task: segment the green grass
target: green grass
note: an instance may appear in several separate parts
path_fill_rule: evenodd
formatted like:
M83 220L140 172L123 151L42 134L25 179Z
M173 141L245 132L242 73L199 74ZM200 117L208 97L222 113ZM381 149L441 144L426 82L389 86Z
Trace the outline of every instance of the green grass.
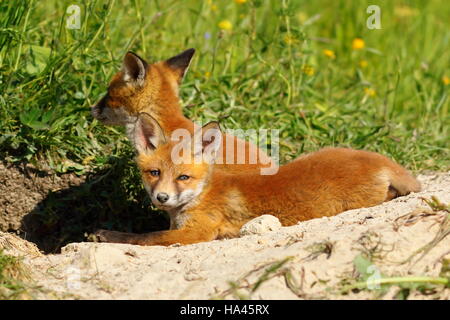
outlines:
M78 195L84 195L82 214L71 213L76 221L102 216L100 226L123 210L133 217L150 204L143 204L145 196L132 163L132 151L121 128L107 127L92 119L88 109L105 92L109 79L120 68L121 60L127 50L133 50L151 62L168 58L191 46L198 49L181 90L185 115L196 121L219 120L224 128L249 129L268 128L281 130L281 159L283 163L303 153L327 146L344 146L381 152L414 171L430 170L448 170L450 166L449 132L450 122L448 91L450 87L442 78L450 76L450 31L449 24L450 8L445 1L336 1L332 0L310 1L249 0L242 5L232 1L157 0L153 1L36 1L2 0L0 22L0 156L10 162L30 162L40 168L60 173L71 172L115 176L115 184L96 182L96 194L92 196L91 185ZM380 5L382 30L370 30L366 26L368 4ZM81 7L81 28L77 30L66 29L67 7L73 3ZM38 213L45 225L58 224L60 211L50 210L45 203ZM363 50L352 50L352 41L361 37L365 43ZM232 30L221 31L218 25L221 20L230 20ZM63 197L58 206L80 205ZM334 51L335 59L329 58L322 52L326 49ZM132 208L119 202L140 204ZM121 228L139 230L134 225Z
M0 300L24 299L28 297L26 289L27 289L23 282L27 278L26 273L23 266L18 258L6 254L0 249Z
M406 276L387 276L381 273L375 264L364 254L360 254L355 257L353 263L357 275L357 279L343 279L338 287L337 293L345 295L351 292L357 293L361 291L373 292L373 299L381 299L388 291L391 286L395 286L397 290L395 297L396 300L402 300L407 299L412 292L416 292L425 295L435 294L435 298L439 296L442 291L450 287L450 280L448 266L448 261L444 259L440 273L438 277L410 275ZM329 288L330 291L336 290L336 288Z

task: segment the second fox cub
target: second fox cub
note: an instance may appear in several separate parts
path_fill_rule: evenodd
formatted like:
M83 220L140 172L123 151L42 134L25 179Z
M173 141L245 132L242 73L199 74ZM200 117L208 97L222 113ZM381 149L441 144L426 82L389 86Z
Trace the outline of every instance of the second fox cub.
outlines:
M207 151L213 156L221 145L207 133L211 130L219 132L218 123L211 122L195 133L190 143L189 152L183 153L181 161L174 162L172 153L175 143L167 139L157 121L148 115L142 114L137 121L135 133L135 144L138 151L137 162L141 172L144 184L154 204L169 213L171 220L171 230L142 234L132 234L102 230L97 231L96 236L100 241L129 243L144 245L168 245L176 243L187 244L237 236L242 225L253 218L265 214L272 214L279 218L284 227L301 221L324 216L331 216L350 209L373 206L401 195L420 191L420 184L407 170L384 156L376 153L342 148L326 148L316 152L302 156L290 163L280 167L276 175L261 175L257 172L231 174L214 168L204 157ZM200 156L201 161L195 161Z
M167 60L149 64L136 54L129 52L125 55L121 71L114 76L109 86L107 94L91 109L92 115L97 119L107 125L124 125L127 129L128 136L133 141L132 133L134 128L134 124L140 112L145 112L156 118L165 134L169 136L177 129L185 129L194 133L194 123L183 115L179 101L179 87L194 53L194 49L189 49ZM271 169L273 161L267 154L256 146L250 143L230 135L224 134L223 143L220 149L216 166L230 172L239 172L261 168ZM239 153L245 154L245 163L238 163Z

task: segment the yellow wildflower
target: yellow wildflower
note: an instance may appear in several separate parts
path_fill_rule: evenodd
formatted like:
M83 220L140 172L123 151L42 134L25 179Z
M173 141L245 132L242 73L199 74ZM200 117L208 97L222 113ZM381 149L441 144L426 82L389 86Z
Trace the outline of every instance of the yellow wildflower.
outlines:
M230 21L228 20L225 20L221 21L218 25L220 29L225 30L230 30L232 29L232 25Z
M85 157L82 161L82 164L85 165L89 164L91 161L95 159L95 156L91 156L93 155Z
M442 78L442 83L443 81L444 85L449 85L450 83L450 78L447 76L445 74Z
M355 38L354 40L353 38L352 45L352 49L355 50L359 50L364 48L365 47L365 43L363 39L359 38Z
M211 6L211 11L217 11L218 8L217 5L213 4Z
M368 96L372 97L376 95L376 91L374 89L365 87L364 89L364 93Z
M206 76L204 77L208 79L210 77L210 73L208 70L207 72L205 72L204 76Z
M315 71L313 67L307 65L302 68L303 73L304 73L309 76L310 76L314 75Z
M336 57L334 51L328 49L324 49L326 50L323 50L323 54L329 58L331 59L335 59Z
M368 62L366 60L363 60L359 61L359 67L364 68L366 68L368 66Z
M243 4L247 2L247 0L234 0L235 2L235 3L239 4Z
M297 17L300 23L303 24L306 20L307 22L308 17L306 13L304 12L298 12L297 15Z
M285 35L284 40L285 43L288 44L293 44L298 41L297 40L297 39L291 35Z
M404 5L402 6L398 6L394 8L394 14L399 17L401 18L406 17L416 16L420 13L419 12L416 8L412 8L408 6Z

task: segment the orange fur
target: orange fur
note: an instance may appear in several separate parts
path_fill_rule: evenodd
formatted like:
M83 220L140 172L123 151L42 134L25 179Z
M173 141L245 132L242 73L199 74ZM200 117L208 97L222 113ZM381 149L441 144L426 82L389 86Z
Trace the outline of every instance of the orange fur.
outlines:
M152 152L140 151L136 161L142 173L143 181L150 193L160 190L176 194L186 190L202 190L195 198L182 206L168 210L172 220L171 226L172 230L140 235L113 232L102 230L97 233L101 241L134 243L144 245L169 245L175 243L187 244L229 237L237 237L242 225L255 217L265 214L277 216L285 227L298 222L325 216L332 216L344 211L358 208L374 206L398 196L420 191L420 184L408 171L388 158L377 153L343 148L326 148L316 152L302 156L290 163L280 167L276 175L260 175L258 171L234 174L218 170L206 162L187 164L174 164L171 157L174 142L167 142L157 146ZM186 181L178 181L177 177L183 174L191 177ZM156 177L151 175L151 171L157 169L161 173Z
M170 136L175 129L186 129L192 134L194 130L194 123L183 115L179 101L178 91L182 78L192 56L193 52L188 50L183 53L166 61L162 61L152 64L148 64L138 56L128 53L124 61L124 68L113 77L108 88L108 94L96 105L92 107L92 115L106 124L120 124L125 125L129 119L134 119L142 112L148 113L158 121L163 129L166 136ZM243 172L254 169L270 167L273 160L261 150L251 143L239 139L233 136L225 135L227 139L232 139L234 143L226 145L226 139L222 139L223 144L219 152L223 160L221 164L216 164L217 167L230 172ZM144 68L144 77L139 84L137 81L130 81L125 75L126 66L140 60ZM245 163L237 164L238 154L238 145L244 145L241 150L245 150ZM234 153L234 162L229 164L226 163L226 154ZM254 164L250 163L251 158L257 159ZM129 68L138 70L137 66L133 65Z

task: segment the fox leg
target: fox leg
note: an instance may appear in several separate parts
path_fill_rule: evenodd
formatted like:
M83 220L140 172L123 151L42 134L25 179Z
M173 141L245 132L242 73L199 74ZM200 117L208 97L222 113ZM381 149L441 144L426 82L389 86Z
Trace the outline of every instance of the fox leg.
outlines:
M188 229L184 229L161 231L154 232L143 234L126 233L122 232L105 230L99 230L94 233L95 240L101 242L134 244L146 246L156 245L167 246L177 243L184 244L182 245L214 240L216 236L214 231L210 230Z

